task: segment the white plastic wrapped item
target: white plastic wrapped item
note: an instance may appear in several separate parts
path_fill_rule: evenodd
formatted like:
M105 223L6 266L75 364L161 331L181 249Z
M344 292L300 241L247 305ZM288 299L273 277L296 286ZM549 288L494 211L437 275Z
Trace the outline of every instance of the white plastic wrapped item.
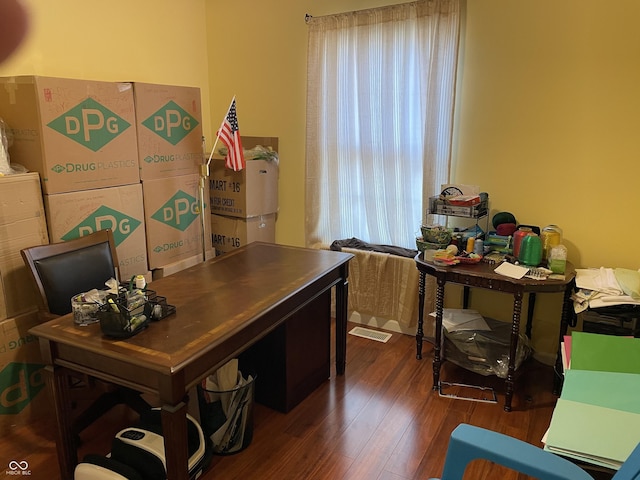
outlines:
M257 145L253 148L248 150L246 149L243 150L245 160L261 160L274 161L277 165L279 160L278 153L273 150L272 148L259 145ZM221 147L217 152L222 156L227 156L227 147Z

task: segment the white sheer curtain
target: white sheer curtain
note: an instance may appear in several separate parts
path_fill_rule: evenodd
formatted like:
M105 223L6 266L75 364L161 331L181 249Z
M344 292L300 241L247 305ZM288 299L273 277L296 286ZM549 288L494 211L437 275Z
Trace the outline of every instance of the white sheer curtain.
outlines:
M449 173L455 85L459 37L460 9L459 0L427 0L380 8L313 18L309 20L308 62L306 182L306 246L326 246L335 240L355 237L367 242L415 248L415 238L424 219L428 197L439 193L440 185L448 182Z

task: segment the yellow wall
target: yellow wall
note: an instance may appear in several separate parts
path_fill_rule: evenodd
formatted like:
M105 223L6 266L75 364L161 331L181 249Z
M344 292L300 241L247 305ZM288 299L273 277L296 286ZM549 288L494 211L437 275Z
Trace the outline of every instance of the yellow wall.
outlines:
M492 211L511 210L522 223L542 225L553 223L562 226L571 261L580 266L638 267L638 257L632 246L640 234L640 223L633 218L640 199L638 176L640 109L640 31L634 25L640 14L640 1L616 0L605 5L595 0L482 0L469 0L465 19L456 118L453 182L477 184L490 194ZM309 0L273 0L234 2L219 0L146 0L87 3L80 0L24 0L32 11L33 29L24 46L0 68L0 75L33 74L111 80L127 80L200 86L203 95L204 129L209 145L234 93L237 97L241 132L245 135L280 137L280 213L276 227L279 243L304 244L304 156L307 29L304 14L319 15L402 2L379 0L334 0L316 3Z
M640 31L636 26L640 15L640 3L635 0L615 0L605 3L594 0L519 0L469 0L459 87L454 178L457 182L478 184L489 193L492 210L512 211L520 222L537 225L557 224L563 229L570 260L581 267L620 267L636 269L640 266L640 256L633 246L640 235L640 223L636 219L640 198L640 144L639 140L640 122Z
M570 260L578 266L639 268L639 256L633 247L640 237L640 224L635 217L639 205L640 111L640 32L636 25L640 10L638 0L563 0L467 0L462 42L454 143L453 182L478 184L489 193L492 211L512 211L520 222L543 226L554 222L563 228ZM303 245L306 63L307 30L304 14L321 15L378 6L401 1L369 0L259 0L230 2L226 0L148 0L97 2L74 0L24 0L33 7L34 29L25 46L8 62L0 66L0 75L34 74L112 80L130 80L198 86L202 89L205 134L209 146L233 95L237 95L240 129L243 135L280 137L279 214L275 239L282 244ZM534 329L543 331L540 349L554 349L559 298L539 296ZM493 317L510 320L510 298L494 301L490 295L475 295L472 300Z
M307 0L263 0L245 1L207 0L207 29L210 61L211 107L214 128L219 127L233 94L237 97L239 127L242 135L279 137L280 176L279 181L279 213L276 225L276 242L304 246L304 216L306 65L307 31L304 14L321 15L402 2L385 0L334 0L318 2Z
M185 0L178 2L171 0L112 0L108 2L89 2L81 0L22 0L30 11L31 28L27 39L16 53L0 67L0 76L23 75L37 75L109 81L136 81L197 87L201 89L204 132L210 130L208 61L205 16L205 0Z
M540 225L557 224L563 229L570 260L578 266L610 266L638 269L638 255L631 249L635 238L640 237L640 223L633 220L640 199L638 175L640 106L640 32L635 25L640 15L640 3L635 0L615 0L606 4L595 0L481 0L468 0L461 50L452 177L454 182L477 184L490 194L492 212L511 211L521 223ZM280 214L277 225L277 241L303 245L304 156L306 39L305 13L320 15L399 2L364 0L337 0L321 2L289 0L242 2L207 0L207 23L213 123L221 121L231 96L237 94L241 132L248 135L281 137Z
M640 145L638 133L640 129L640 32L636 26L640 13L640 2L633 0L616 0L604 3L594 0L519 0L468 0L462 48L462 57L457 104L453 178L456 182L477 184L489 193L492 211L511 211L521 223L538 225L557 224L563 229L570 261L580 267L620 267L634 269L640 268L640 255L633 246L640 235L640 223L636 221L636 210L640 204ZM557 317L561 304L561 295L538 295L534 318L534 347L551 355L555 350L558 329ZM484 294L476 296L478 309L488 316L508 320L512 300L506 296Z

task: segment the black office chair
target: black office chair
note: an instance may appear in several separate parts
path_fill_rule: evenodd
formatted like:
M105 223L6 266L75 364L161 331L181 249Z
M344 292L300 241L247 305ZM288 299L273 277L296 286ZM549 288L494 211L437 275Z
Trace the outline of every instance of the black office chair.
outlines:
M21 250L22 257L30 272L36 288L40 318L44 321L72 312L71 300L74 295L94 289L104 289L107 281L112 278L119 280L118 269L118 259L113 236L111 230L102 230L69 241L36 246ZM126 404L141 415L152 407L138 393L130 389L109 384L107 390L101 395L85 410L78 415L74 422L74 430L77 435L115 405ZM86 386L95 386L95 380L84 377Z

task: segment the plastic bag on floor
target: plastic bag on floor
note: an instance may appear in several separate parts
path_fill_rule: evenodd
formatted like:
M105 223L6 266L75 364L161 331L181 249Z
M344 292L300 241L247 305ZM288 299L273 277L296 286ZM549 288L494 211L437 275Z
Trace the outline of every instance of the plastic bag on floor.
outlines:
M488 329L460 329L450 332L444 327L444 358L466 369L486 376L495 375L501 378L506 378L508 371L511 332L512 324L487 317L483 317ZM516 352L515 368L518 369L523 362L530 357L532 350L529 339L520 332Z

